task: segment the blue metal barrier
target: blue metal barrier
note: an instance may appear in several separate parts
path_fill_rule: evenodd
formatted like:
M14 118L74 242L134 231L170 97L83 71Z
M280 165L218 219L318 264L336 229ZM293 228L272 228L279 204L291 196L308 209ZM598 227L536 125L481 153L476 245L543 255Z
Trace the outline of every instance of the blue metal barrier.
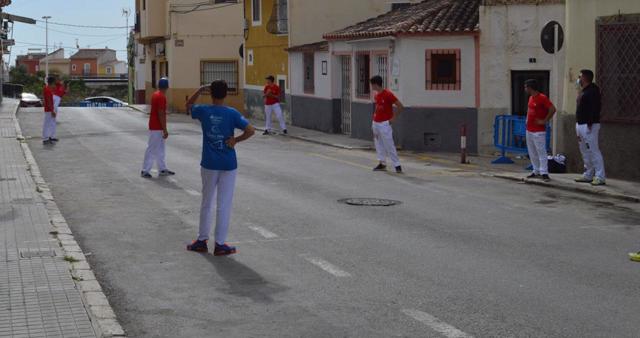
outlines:
M501 151L501 157L491 162L494 164L510 164L514 163L507 155L507 153L528 154L528 151L526 141L526 116L506 115L500 115L495 117L494 128L494 146ZM549 149L550 145L551 130L550 125L547 125L547 132L546 137L547 145L547 149Z

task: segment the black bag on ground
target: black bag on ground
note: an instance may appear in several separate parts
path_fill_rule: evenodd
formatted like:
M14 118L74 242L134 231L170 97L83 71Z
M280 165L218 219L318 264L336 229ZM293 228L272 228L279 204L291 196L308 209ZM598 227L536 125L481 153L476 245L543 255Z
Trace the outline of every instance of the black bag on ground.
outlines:
M562 155L558 155L554 156L549 156L548 159L548 168L550 173L561 174L567 173L566 161L566 157Z

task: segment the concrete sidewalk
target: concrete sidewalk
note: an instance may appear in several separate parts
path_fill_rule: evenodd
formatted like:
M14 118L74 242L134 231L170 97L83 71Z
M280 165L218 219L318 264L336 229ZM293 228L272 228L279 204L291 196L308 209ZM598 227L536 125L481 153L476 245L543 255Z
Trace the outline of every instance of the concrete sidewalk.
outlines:
M0 195L0 337L102 337L125 336L90 269L82 252L55 203L23 138L15 116L18 105L18 100L5 99L0 106Z

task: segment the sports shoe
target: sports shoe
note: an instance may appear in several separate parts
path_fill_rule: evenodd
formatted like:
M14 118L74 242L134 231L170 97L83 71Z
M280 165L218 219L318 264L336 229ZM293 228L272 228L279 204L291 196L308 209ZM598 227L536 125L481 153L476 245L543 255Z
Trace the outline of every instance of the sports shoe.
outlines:
M214 251L214 256L222 256L234 254L237 252L236 247L233 247L226 244L222 244L222 245L216 243Z
M584 176L582 176L580 177L575 179L574 181L578 183L592 183L593 181L593 179L588 178Z
M48 140L43 140L43 145L51 145L53 142L51 140L47 139Z
M530 175L525 178L528 179L536 179L541 178L541 176L537 174L533 173L530 174Z
M401 174L403 171L401 166L399 166L395 167L395 169L396 173Z
M176 174L176 173L167 169L160 171L159 175L162 176L172 176Z
M545 182L550 182L551 180L551 179L548 174L545 174L541 175L542 180Z
M142 171L141 173L141 177L144 178L152 178L152 175L148 172Z
M48 139L52 142L57 142L60 140L56 138L50 138Z
M270 135L270 132L267 130L265 130L262 135L266 135L264 136L269 135Z
M374 168L373 167L373 171L386 171L386 165L385 165L381 163L379 165Z
M591 183L592 186L602 186L606 185L606 183L604 179L599 178L595 178Z
M188 251L201 252L205 253L208 252L208 245L206 239L205 241L195 240L189 245L187 245L187 249Z
M283 132L284 135L287 135L288 133L287 129L284 129Z
M638 262L640 262L640 252L636 252L638 253L629 253L629 257L631 261Z

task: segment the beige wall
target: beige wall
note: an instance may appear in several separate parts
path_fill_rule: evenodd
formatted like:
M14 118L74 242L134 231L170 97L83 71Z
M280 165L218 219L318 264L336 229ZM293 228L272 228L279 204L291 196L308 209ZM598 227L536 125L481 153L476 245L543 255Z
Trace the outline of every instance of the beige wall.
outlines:
M146 0L146 8L144 11L142 4L143 0L137 0L136 8L138 9L141 17L141 22L140 33L141 37L164 36L167 32L167 22L166 17L168 0Z
M192 4L193 0L171 0L165 9L164 18L168 21L166 35L169 39L165 40L165 57L155 57L155 49L153 44L148 46L145 65L145 74L148 99L152 93L151 87L152 73L151 69L152 61L156 61L158 70L156 79L160 78L162 73L159 69L160 62L167 62L171 89L168 94L169 104L172 111L184 111L185 100L186 96L192 94L201 84L201 61L214 60L234 61L238 63L238 94L229 96L228 103L237 108L243 108L243 99L241 90L243 74L242 60L238 54L243 41L243 9L241 3L229 6L222 6L214 10L198 11L186 14L169 13L172 4ZM177 46L175 41L180 41L183 46ZM162 17L156 17L155 21L162 21ZM149 2L162 0L147 0L147 7Z
M70 75L70 62L62 63L54 63L50 62L49 64L49 68L50 72L55 72L61 75ZM41 61L40 65L40 69L45 69L45 63Z
M289 0L289 32L290 46L293 46L321 41L323 34L343 28L379 15L388 12L391 8L392 1L388 0L324 0L320 1L298 0ZM401 2L411 2L416 3L421 0L407 0Z
M640 13L640 0L567 0L566 19L566 34L565 41L567 41L565 87L564 92L565 96L563 110L569 113L574 113L576 106L575 98L576 94L575 83L580 69L588 68L596 71L596 33L595 22L598 17L615 15L619 13L624 14ZM596 72L596 82L598 75Z

